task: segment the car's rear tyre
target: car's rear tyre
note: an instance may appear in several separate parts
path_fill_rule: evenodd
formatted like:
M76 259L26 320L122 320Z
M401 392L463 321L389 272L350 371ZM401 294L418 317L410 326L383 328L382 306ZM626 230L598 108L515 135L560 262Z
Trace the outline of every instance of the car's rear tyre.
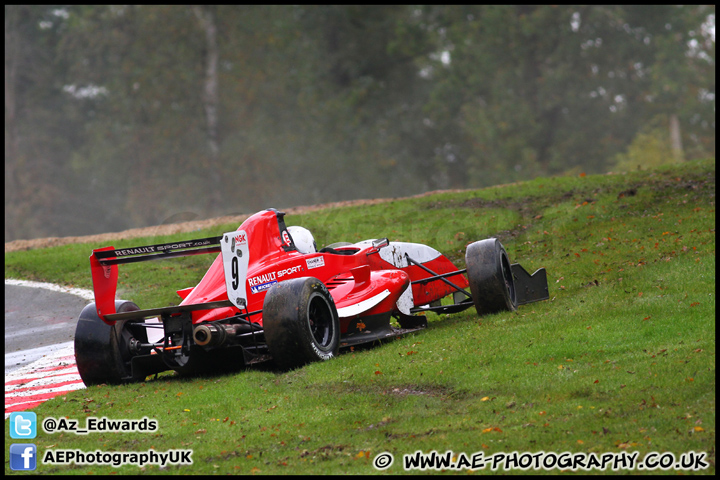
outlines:
M104 383L115 384L145 380L146 374L132 369L130 363L133 354L130 349L131 338L147 344L147 336L145 328L133 325L129 320L118 321L112 326L105 323L97 314L95 303L91 303L82 310L76 329L74 343L77 368L84 383L88 386ZM121 313L139 310L138 306L132 302L119 300L115 302L116 312Z
M339 317L332 297L323 283L312 277L303 277L282 282L275 285L266 293L263 309L263 327L268 349L276 365L283 369L296 368L311 362L329 360L338 355L340 339Z
M467 273L474 304L479 315L491 314L503 311L515 311L518 305L514 280L508 255L500 242L495 237L470 244L466 250L466 261Z

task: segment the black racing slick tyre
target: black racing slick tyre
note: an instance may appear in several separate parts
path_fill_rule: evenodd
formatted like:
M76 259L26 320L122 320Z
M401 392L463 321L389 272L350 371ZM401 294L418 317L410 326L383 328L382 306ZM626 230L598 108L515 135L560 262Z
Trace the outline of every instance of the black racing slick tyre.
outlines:
M263 308L263 325L265 338L269 352L277 366L286 370L296 368L312 362L329 360L338 355L340 340L339 317L332 297L323 283L312 277L303 277L278 283L267 292Z
M130 342L132 338L147 343L147 335L144 327L135 326L127 320L118 321L112 326L105 323L97 314L95 304L91 303L82 310L76 329L74 343L76 364L81 377L86 386L101 384L117 384L142 381L147 377L145 373L133 371L130 364L132 353L130 349ZM129 312L139 310L138 306L132 302L115 300L116 313Z
M467 274L473 299L477 312L479 316L505 311L515 311L518 305L515 284L508 255L500 242L495 237L470 244L465 251Z

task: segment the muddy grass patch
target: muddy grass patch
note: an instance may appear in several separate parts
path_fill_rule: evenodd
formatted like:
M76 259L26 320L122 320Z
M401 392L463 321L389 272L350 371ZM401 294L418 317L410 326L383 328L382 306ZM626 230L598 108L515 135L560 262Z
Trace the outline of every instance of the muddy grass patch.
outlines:
M397 397L418 396L441 397L452 397L456 398L461 395L457 392L447 387L435 385L404 385L402 386L396 386L385 389L381 394Z
M469 398L474 394L470 392L459 390L446 386L435 384L411 384L383 385L348 383L343 382L342 384L323 385L321 389L321 396L341 397L347 395L355 395L376 397L380 396L388 398L401 399L414 397L435 398L459 400Z

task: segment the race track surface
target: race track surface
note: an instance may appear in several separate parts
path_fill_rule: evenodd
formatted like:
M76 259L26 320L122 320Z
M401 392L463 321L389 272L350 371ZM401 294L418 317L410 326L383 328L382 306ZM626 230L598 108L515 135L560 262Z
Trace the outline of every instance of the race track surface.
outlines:
M73 342L76 323L80 312L92 299L92 292L32 282L6 280L5 289L5 418L10 412L28 410L53 397L84 387L75 364Z
M40 288L5 284L5 373L28 364L58 349L58 345L63 345L73 341L75 329L79 314L90 301L71 294Z

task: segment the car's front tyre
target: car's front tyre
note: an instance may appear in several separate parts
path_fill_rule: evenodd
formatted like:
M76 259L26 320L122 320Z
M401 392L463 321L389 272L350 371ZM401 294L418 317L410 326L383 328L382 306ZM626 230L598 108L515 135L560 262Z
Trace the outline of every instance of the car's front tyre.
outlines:
M329 360L338 355L340 340L339 317L332 297L323 283L312 277L304 277L277 283L266 293L263 309L263 329L269 352L278 367L285 369L296 368L311 362Z
M474 304L479 315L491 314L503 311L515 311L518 305L515 283L509 259L504 247L495 237L470 244L465 251L467 273Z

